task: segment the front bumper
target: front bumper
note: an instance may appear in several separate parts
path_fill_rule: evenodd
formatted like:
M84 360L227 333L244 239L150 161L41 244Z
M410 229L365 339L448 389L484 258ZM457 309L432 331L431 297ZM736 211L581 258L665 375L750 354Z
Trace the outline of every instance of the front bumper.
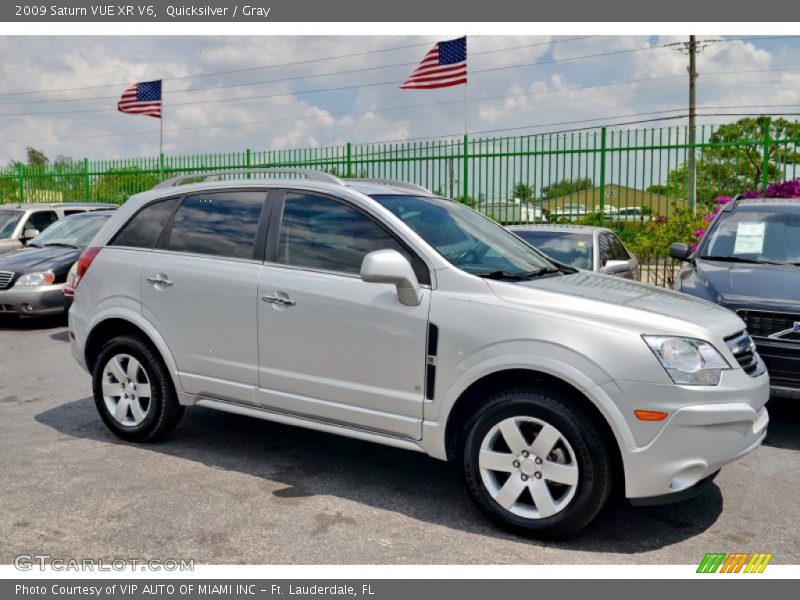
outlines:
M71 299L64 297L62 284L39 286L27 286L21 287L13 286L9 289L0 291L0 314L9 314L27 316L41 316L61 313L71 304Z
M663 497L662 502L682 499L681 494L716 472L722 467L756 449L767 435L768 414L765 405L769 397L769 378L766 374L753 378L739 369L724 372L719 386L687 386L624 382L603 385L609 395L619 394L617 405L632 416L634 408L668 411L669 415L665 422L640 422L633 417L628 420L635 443L633 448L621 448L625 474L626 497L646 499L652 503L654 497Z

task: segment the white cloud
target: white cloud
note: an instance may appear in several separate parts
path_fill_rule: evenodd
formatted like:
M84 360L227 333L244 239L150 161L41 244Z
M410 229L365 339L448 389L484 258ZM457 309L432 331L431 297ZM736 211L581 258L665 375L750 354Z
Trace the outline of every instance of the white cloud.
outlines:
M434 39L408 36L238 37L65 37L0 37L0 114L92 110L99 112L1 117L0 161L23 158L26 145L36 146L50 156L113 158L156 154L159 123L154 119L117 113L114 105L126 82L225 71L241 71L208 77L165 80L165 151L183 154L301 147L458 134L463 130L463 87L429 91L404 91L397 88L432 44ZM686 37L598 36L573 41L548 37L474 36L469 38L469 128L475 132L532 125L554 124L685 107L687 57L676 48L659 45L685 41ZM767 43L736 41L706 44L698 57L700 106L792 104L800 100L800 71L764 71L792 65L792 42L774 40ZM102 88L23 96L7 95L28 90L78 88L116 83ZM321 93L302 93L313 89L383 84ZM286 63L303 64L257 70L253 67ZM316 59L359 53L366 54L322 61ZM378 50L409 45L415 46L383 53ZM640 79L647 81L622 85L607 84ZM236 88L217 86L261 82ZM326 72L357 71L328 77ZM539 62L538 66L500 68ZM588 55L602 55L591 59L569 60Z

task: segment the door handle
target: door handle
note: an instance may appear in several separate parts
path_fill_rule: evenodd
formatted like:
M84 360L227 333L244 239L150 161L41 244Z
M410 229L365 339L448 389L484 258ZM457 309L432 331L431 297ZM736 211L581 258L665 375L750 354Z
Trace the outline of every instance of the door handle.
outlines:
M295 306L297 302L289 298L285 298L277 295L277 294L266 296L262 296L262 301L271 304L285 306Z
M156 276L146 278L147 282L153 285L161 285L167 287L172 286L173 282L168 279L166 275L162 274L157 274Z

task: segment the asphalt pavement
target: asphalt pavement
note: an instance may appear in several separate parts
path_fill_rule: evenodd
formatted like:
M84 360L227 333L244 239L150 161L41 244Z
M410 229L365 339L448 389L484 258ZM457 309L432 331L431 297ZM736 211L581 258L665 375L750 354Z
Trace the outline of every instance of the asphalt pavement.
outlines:
M800 490L800 402L772 400L769 405L772 420L765 446L723 470L713 485L693 499L676 505L632 508L622 501L610 505L586 530L567 540L545 543L516 537L493 528L472 505L453 467L420 454L200 408L190 408L178 428L162 443L131 445L113 437L100 420L91 397L90 379L70 357L67 330L62 321L1 321L0 326L0 563L11 563L18 554L45 554L66 560L80 558L194 559L196 563L295 564L497 564L599 563L698 564L706 552L772 552L774 563L797 564L800 560L797 495Z

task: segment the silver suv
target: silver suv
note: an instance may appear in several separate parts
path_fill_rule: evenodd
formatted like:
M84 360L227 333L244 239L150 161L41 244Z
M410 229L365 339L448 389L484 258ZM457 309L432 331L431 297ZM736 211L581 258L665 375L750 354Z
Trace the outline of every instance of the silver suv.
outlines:
M682 294L557 264L475 210L407 184L344 180L319 172L283 169L243 175L213 174L199 184L180 177L131 198L110 219L79 260L69 326L73 356L92 375L95 402L104 422L119 438L143 442L162 437L177 424L186 406L195 405L291 424L421 452L458 464L474 502L491 520L511 530L542 538L579 531L597 515L616 483L634 503L670 502L689 496L711 480L722 466L757 448L766 434L769 379L741 320L729 310Z

